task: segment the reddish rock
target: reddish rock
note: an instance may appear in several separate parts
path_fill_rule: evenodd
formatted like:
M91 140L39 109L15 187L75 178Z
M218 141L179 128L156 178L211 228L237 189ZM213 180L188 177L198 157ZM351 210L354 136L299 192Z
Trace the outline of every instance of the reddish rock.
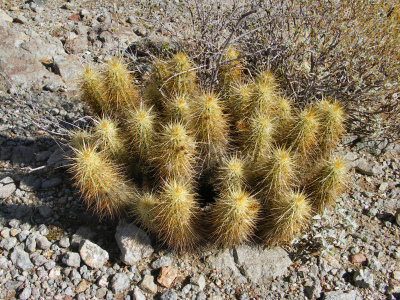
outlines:
M75 15L71 15L68 19L68 20L75 21L80 21L81 19L80 15L78 14L73 14Z
M171 286L173 282L177 276L177 269L171 266L165 266L167 267L162 267L159 275L157 278L157 282L162 286L166 287L167 288L171 287Z
M366 259L365 255L364 255L360 253L356 254L355 254L350 257L350 261L353 263L362 263L366 261Z

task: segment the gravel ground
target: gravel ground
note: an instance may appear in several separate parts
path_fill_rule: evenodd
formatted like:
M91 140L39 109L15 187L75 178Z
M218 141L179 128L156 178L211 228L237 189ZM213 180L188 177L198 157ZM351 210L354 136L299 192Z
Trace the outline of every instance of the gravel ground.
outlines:
M338 201L336 207L321 216L316 216L311 229L288 246L269 249L256 245L236 247L232 249L203 249L194 253L178 254L166 250L144 232L127 220L117 221L101 220L86 211L67 174L65 156L68 152L60 136L75 125L85 125L88 112L77 95L74 76L84 60L92 59L101 62L118 50L133 44L136 50L150 46L161 47L166 41L165 27L171 22L185 21L185 16L174 16L166 2L160 1L110 4L106 1L37 1L26 3L19 1L0 2L0 138L0 285L0 299L259 299L398 299L400 295L399 197L400 190L399 179L399 144L367 142L363 137L349 134L343 140L344 145L339 150L349 162L351 181L347 191ZM150 16L166 16L172 19L159 28L144 20ZM145 70L148 58L138 50L132 59Z

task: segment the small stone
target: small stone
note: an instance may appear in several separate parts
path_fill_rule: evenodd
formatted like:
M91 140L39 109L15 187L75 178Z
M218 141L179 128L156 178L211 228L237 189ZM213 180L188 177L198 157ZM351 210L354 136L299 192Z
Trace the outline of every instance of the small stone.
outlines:
M89 282L87 280L83 279L78 285L75 290L75 293L78 294L83 292L86 291L86 290L89 286Z
M362 288L372 288L374 285L374 277L372 273L370 273L368 269L363 269L356 271L353 276L353 281L355 286Z
M118 294L124 291L129 288L130 284L130 282L128 276L124 273L118 273L114 275L111 281L111 284L112 290L114 294Z
M93 243L88 240L82 240L80 246L79 250L81 257L85 264L92 268L100 268L108 261L109 257L109 256L108 252L97 245Z
M205 287L206 283L206 282L205 278L203 274L201 274L197 276L191 278L190 281L194 287L195 286L199 291L203 291Z
M9 15L4 12L4 10L0 9L0 20L4 20L5 22L12 23L13 20Z
M34 266L31 261L28 254L23 249L19 247L15 247L10 257L14 265L23 271L27 271L31 270Z
M78 253L72 252L67 252L64 256L62 260L62 262L68 266L73 267L79 267L80 265L81 259Z
M172 262L172 260L170 256L162 256L153 262L151 266L152 266L153 269L157 269L166 266L170 266Z
M42 224L40 226L39 224L38 230L41 235L45 236L49 234L49 231L46 225Z
M9 251L13 248L14 248L17 243L17 239L14 237L7 237L9 238L4 238L0 243L0 248L5 249L3 250Z
M29 230L22 230L17 236L17 237L20 242L24 242L29 235L30 234Z
M14 291L18 289L19 289L19 288L22 284L21 282L14 280L10 280L6 282L4 286L6 288L4 289L10 290L14 290Z
M6 270L7 268L8 270L8 264L9 262L6 257L2 256L0 256L0 269Z
M61 268L57 266L50 270L49 275L49 279L58 279L61 275Z
M400 209L397 209L395 217L397 225L400 226Z
M129 24L133 24L137 23L137 21L136 17L132 16L129 16L127 20L127 21Z
M368 265L372 270L379 271L381 270L382 266L381 262L374 256L369 259L368 260Z
M42 182L41 188L44 189L48 189L53 188L61 184L62 183L62 179L58 177L54 177L56 178L51 178L46 180ZM59 90L60 88L61 87L57 84L54 85L54 86L51 84L47 84L44 89L50 91L54 92Z
M17 15L19 16L16 16L13 20L14 23L25 24L28 22L28 21L25 16L21 15Z
M151 293L153 294L157 292L157 286L154 282L154 277L150 275L145 275L141 283L140 284L140 288L141 288L147 292Z
M88 239L88 240L92 239L95 235L95 234L91 229L90 227L82 226L80 227L79 227L76 233L72 236L71 245L71 246L76 248L79 247L80 243L83 239Z
M328 292L324 294L324 300L360 300L362 299L358 292L354 290L352 291L347 292L339 291L334 291Z
M54 261L50 260L46 262L44 266L45 266L46 270L51 270L55 267L56 263Z
M29 299L30 295L31 297L32 289L28 286L26 286L20 294L19 297L20 300L25 300Z
M322 291L322 289L319 281L318 281L311 285L306 285L304 288L304 292L305 296L309 299L316 299L320 298L320 295Z
M68 237L66 236L65 236L61 238L59 242L60 247L64 248L68 248L70 245L70 241Z
M373 168L364 158L361 158L354 162L356 172L357 172L363 175L372 176L374 175Z
M161 269L160 273L157 278L157 282L162 286L168 288L170 288L173 282L177 276L177 269L171 266L167 266L165 267L161 267Z
M350 261L353 263L362 263L366 261L367 260L364 254L358 253L350 256Z
M30 253L34 252L36 249L36 235L34 234L30 234L27 238L25 242L26 250Z
M101 276L98 280L97 283L97 285L100 287L107 287L108 285L108 276L106 275Z
M387 189L389 185L387 182L382 182L384 183L381 183L378 189L378 190L380 193L384 193Z
M36 239L36 243L39 248L43 250L46 250L50 248L51 244L51 242L45 237L41 235L38 235Z
M33 263L37 266L41 266L47 262L47 259L42 255L33 255L35 256L31 257Z
M144 258L149 257L154 251L151 245L150 237L144 231L133 224L129 224L122 220L121 220L116 230L115 238L119 247L121 251L121 258L122 262L128 265L133 265Z
M98 289L96 293L96 297L100 299L104 299L104 298L107 293L108 289L105 287Z
M182 289L182 293L186 294L189 293L192 287L192 285L190 284L186 284Z
M146 300L146 298L142 291L141 291L139 287L136 286L134 289L133 293L132 297L133 295L133 300Z
M81 14L79 15L83 18L89 16L90 13L89 12L87 9L82 9L79 14Z
M11 219L8 223L8 225L12 228L19 228L20 225L20 221L16 219Z
M12 178L10 177L6 177L1 180L0 181L0 199L5 199L9 197L15 192L16 188L16 187Z
M393 271L392 276L395 280L399 280L400 282L400 271Z
M10 235L13 237L17 236L21 231L21 229L17 228L12 228L10 231Z
M69 15L68 20L76 22L81 20L81 18L79 14L74 14L70 16Z
M177 300L178 298L178 296L176 292L172 290L167 290L169 291L165 291L162 295L161 293L160 300Z

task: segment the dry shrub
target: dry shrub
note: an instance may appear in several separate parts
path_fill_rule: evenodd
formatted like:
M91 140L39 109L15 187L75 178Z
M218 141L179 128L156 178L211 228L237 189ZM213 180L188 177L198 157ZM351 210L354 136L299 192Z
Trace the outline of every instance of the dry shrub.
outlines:
M201 79L208 85L214 86L217 80L220 67L226 63L223 59L224 50L233 45L242 50L242 55L247 58L249 69L260 69L260 64L280 74L280 83L288 95L295 98L297 105L301 106L324 96L329 96L340 100L350 113L352 130L356 132L371 134L375 137L386 137L397 138L400 124L397 115L400 109L398 80L399 74L399 59L400 7L394 0L319 1L311 0L299 1L233 1L229 2L207 1L179 4L169 7L180 14L191 16L189 30L182 30L181 23L177 24L176 32L169 30L174 39L182 40L186 51L203 67Z

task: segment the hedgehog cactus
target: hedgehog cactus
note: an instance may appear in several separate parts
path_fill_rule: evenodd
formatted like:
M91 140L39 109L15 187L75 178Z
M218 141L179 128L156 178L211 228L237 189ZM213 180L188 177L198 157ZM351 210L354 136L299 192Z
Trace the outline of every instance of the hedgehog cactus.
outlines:
M183 53L177 53L167 60L157 59L150 73L139 87L123 60L115 57L100 68L86 67L81 78L82 97L91 107L97 116L91 128L73 131L70 142L72 150L70 172L87 205L101 216L111 217L127 212L141 226L170 248L181 249L190 248L206 238L222 246L230 246L254 240L257 234L267 245L289 242L307 228L313 214L319 213L333 204L343 191L346 183L346 166L342 159L333 153L344 131L345 112L337 102L325 99L302 109L280 92L278 81L270 69L259 72L255 77L244 74L244 63L236 49L229 48L222 58L221 68L218 77L219 83L214 90L199 86L194 62Z

